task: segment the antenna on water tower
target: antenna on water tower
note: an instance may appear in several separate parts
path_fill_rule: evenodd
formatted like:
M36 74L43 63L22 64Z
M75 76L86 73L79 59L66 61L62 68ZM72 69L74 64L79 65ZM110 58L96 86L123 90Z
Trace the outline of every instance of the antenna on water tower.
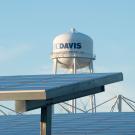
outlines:
M82 33L76 31L75 28L71 28L70 32L64 33L59 35L54 38L53 43L53 51L51 57L53 61L53 70L54 74L57 74L58 72L58 68L66 69L69 71L73 71L70 73L76 74L78 69L81 69L87 67L89 68L89 73L93 73L94 72L93 67L93 60L95 60L95 56L93 54L93 40L88 36ZM91 101L90 100L92 111L92 112L96 112L96 102L95 95L91 95L90 97ZM77 109L76 111L77 104L76 99L74 100L72 100L72 112L75 113L76 113Z

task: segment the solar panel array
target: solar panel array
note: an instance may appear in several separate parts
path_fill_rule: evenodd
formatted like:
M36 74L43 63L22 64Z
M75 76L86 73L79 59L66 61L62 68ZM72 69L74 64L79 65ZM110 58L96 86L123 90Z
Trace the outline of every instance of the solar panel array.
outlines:
M127 112L129 113L101 113L91 114L87 113L79 114L57 114L53 116L52 131L52 135L134 135L135 133L135 113ZM40 133L39 125L40 119L40 115L23 115L17 116L13 115L15 116L0 116L0 135L39 135Z
M34 75L10 76L1 76L0 79L0 91L4 91L9 90L7 91L18 90L48 90L54 88L56 88L60 86L67 85L75 83L86 80L91 79L93 79L106 76L107 75L113 75L116 73L96 73L94 74L75 74L77 75L70 74L62 75L64 74L58 75Z

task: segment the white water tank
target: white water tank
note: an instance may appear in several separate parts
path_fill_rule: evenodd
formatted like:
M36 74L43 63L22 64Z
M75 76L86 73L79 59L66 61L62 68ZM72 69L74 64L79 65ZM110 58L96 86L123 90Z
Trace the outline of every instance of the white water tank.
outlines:
M93 52L93 40L88 36L82 33L78 32L73 28L69 32L61 34L55 37L53 41L53 46L52 59L57 59L60 66L64 68L71 69L73 68L73 59L76 58L76 67L77 69L85 67L90 65L90 62L94 59Z

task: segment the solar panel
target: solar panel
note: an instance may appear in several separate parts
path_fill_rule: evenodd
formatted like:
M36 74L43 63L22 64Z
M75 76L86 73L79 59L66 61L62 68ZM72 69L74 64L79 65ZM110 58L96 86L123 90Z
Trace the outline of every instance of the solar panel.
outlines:
M80 74L72 75L74 74L58 75L37 75L15 76L8 76L0 77L0 90L4 91L5 90L37 90L41 89L41 90L45 89L46 90L59 86L70 84L76 83L77 82L86 80L90 79L94 79L107 76L108 75L114 75L114 73L97 73L93 74Z
M53 116L52 121L52 135L101 135L134 135L135 133L135 113L133 112L123 112L119 113L99 113L93 114L89 113L75 114L57 114ZM0 116L0 134L3 135L38 135L40 131L39 120L40 122L40 115L24 115L18 116L14 115L12 116Z
M84 96L90 95L104 91L104 85L116 82L121 81L123 80L123 76L122 73L94 73L92 74L76 74L54 75L40 75L12 76L1 76L0 79L0 100L18 100L20 101L16 101L16 109L18 109L18 111L26 111L31 110L37 108L41 108L41 119L40 123L41 127L41 134L51 135L51 128L52 104L54 104L65 101L73 99Z
M12 76L1 76L0 79L0 100L23 100L46 99L53 98L57 96L61 96L68 93L72 91L75 92L79 91L80 90L89 89L101 86L123 80L122 73L94 73L92 74L74 74L76 75L70 74L50 75L32 75Z

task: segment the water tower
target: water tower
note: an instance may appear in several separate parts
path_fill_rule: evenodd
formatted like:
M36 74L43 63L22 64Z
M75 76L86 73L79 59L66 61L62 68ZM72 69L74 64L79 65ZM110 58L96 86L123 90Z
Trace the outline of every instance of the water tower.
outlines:
M75 30L73 27L70 31L59 35L54 38L53 43L53 51L51 57L53 61L53 66L54 74L56 74L58 73L58 69L63 68L61 69L66 69L71 73L76 74L78 70L88 67L89 73L93 73L93 60L95 60L95 56L93 54L93 40L88 36ZM95 105L96 107L95 96L94 94L92 97L91 95L91 101L92 112L96 112ZM72 103L72 112L76 112L76 108L77 104L76 105L76 100L73 100Z

